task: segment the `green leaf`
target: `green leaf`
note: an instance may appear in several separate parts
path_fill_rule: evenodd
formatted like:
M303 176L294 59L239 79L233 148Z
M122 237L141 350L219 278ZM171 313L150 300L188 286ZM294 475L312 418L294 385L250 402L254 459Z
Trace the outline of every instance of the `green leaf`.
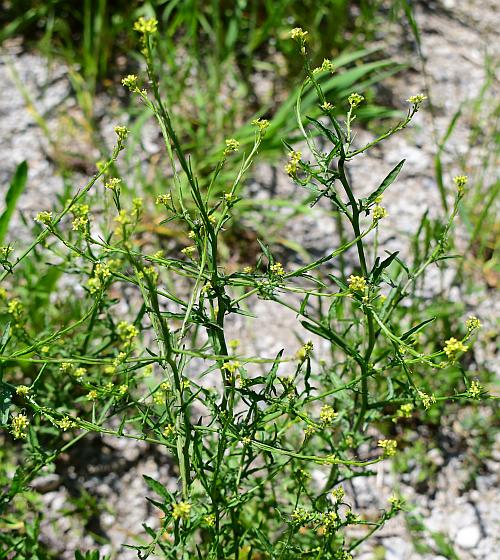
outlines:
M175 501L172 495L161 483L150 477L146 475L142 475L147 484L155 493L169 501Z
M9 412L12 400L12 394L11 390L7 384L0 382L0 425L4 426L8 424Z
M11 182L5 198L5 210L0 217L0 244L2 243L8 230L8 226L14 212L19 197L24 190L27 183L28 169L27 161L24 161L18 165Z
M406 160L404 159L398 163L384 179L378 188L366 199L366 203L364 205L365 209L367 207L375 201L377 197L381 196L390 185L395 181L401 170Z
M401 336L401 340L405 340L409 338L412 335L420 331L423 327L432 322L435 321L436 317L434 317L420 323L414 327L407 331Z
M265 389L266 396L270 395L273 390L273 384L277 374L281 359L283 355L284 349L281 349L278 353L269 372L267 376L266 383L266 391Z
M398 250L390 255L380 263L378 257L376 263L372 272L372 278L375 283L379 278L385 268L389 267L391 263L395 260L399 253Z

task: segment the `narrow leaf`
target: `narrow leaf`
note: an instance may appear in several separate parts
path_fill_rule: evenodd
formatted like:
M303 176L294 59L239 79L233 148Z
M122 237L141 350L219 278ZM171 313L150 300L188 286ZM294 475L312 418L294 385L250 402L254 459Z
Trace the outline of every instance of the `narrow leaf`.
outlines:
M28 166L26 161L19 164L15 172L5 198L5 210L0 217L0 245L3 241L8 231L8 226L14 212L18 199L25 188L27 182L28 170Z
M377 197L381 196L388 187L395 181L401 170L405 162L404 158L403 160L398 163L385 178L377 189L368 197L367 202L365 206L369 206L371 204L375 201Z
M414 327L405 332L400 338L402 339L400 340L405 340L409 338L412 335L418 332L423 329L423 327L432 322L435 321L436 317L434 317L420 323Z

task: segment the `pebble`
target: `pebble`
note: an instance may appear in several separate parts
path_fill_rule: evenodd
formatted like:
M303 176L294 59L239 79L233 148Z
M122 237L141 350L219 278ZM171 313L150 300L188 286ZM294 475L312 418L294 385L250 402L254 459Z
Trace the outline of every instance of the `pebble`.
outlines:
M459 546L464 549L472 549L476 547L480 541L481 535L480 528L476 525L472 525L459 530L455 538L455 543Z

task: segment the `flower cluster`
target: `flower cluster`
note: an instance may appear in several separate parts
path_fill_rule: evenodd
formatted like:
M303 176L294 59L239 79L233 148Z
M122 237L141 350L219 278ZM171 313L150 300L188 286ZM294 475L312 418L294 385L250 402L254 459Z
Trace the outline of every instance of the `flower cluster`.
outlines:
M254 119L251 123L252 125L257 127L261 135L263 136L270 125L270 124L269 120L265 119L257 118L259 119Z
M240 144L240 142L233 138L231 138L225 140L226 147L224 151L224 156L226 156L231 153L234 152L238 151Z
M7 311L10 316L17 322L20 320L24 309L23 303L19 299L15 298L8 302L7 307Z
M299 27L296 27L290 31L290 38L297 41L302 42L300 43L305 42L308 32Z
M405 418L410 418L412 414L414 407L412 403L405 403L407 404L402 404L400 408L397 410L395 415L393 419L393 422L397 422L398 419Z
M320 419L321 423L325 426L332 424L338 415L338 413L329 405L324 405L321 410L320 413Z
M45 211L41 211L36 215L35 220L36 221L42 224L46 225L50 225L52 222L52 212Z
M15 439L21 439L26 438L28 426L29 426L29 420L25 414L19 414L12 418L11 425L11 432Z
M484 390L477 380L473 380L467 391L467 396L470 398L479 400Z
M472 316L467 319L467 320L465 324L468 331L469 332L478 329L482 327L482 325L480 321L477 317L473 316Z
M285 271L282 264L278 262L273 264L272 264L269 269L272 274L278 276L278 277L282 277L285 275Z
M232 361L229 361L224 363L221 369L225 370L230 376L233 376L238 370L241 366L240 362L236 360Z
M352 93L348 98L348 102L351 108L355 108L363 102L365 98L361 95L357 93Z
M172 517L176 520L182 519L185 520L189 519L189 515L192 507L188 502L181 501L173 505L172 512Z
M75 426L75 423L70 417L66 416L57 422L57 424L62 431L65 431Z
M423 101L427 99L427 95L426 97L425 95L420 93L409 97L407 101L412 104L417 108L421 105Z
M111 178L103 185L108 189L112 191L117 192L118 192L120 188L121 179L117 178Z
M397 443L395 440L389 439L382 439L378 441L378 447L382 448L384 452L384 456L390 457L395 455L396 453Z
M387 210L383 207L378 204L374 206L373 211L373 218L374 222L376 222L383 218L387 216L388 214Z
M81 232L83 233L87 231L87 227L89 223L89 206L86 204L76 204L72 209L72 211L74 218L72 222L72 229L75 231Z
M134 24L133 29L145 35L148 34L152 34L157 31L158 21L154 18L147 19L141 16Z
M191 245L186 247L181 250L181 253L185 255L191 259L196 251L196 246Z
M300 151L291 151L289 154L289 162L285 166L285 172L292 177L296 175L297 171L300 161L302 155Z
M430 394L430 395L420 390L418 390L418 396L420 399L423 405L425 410L429 410L431 406L436 403L436 399L434 395Z
M457 187L457 191L460 196L463 196L465 187L468 181L468 177L464 175L462 175L454 177L453 181Z
M341 502L345 495L345 492L343 487L342 486L338 486L338 487L333 490L332 490L331 494L332 498L336 503Z
M304 508L296 508L291 515L291 522L299 526L304 526L310 523L315 520L316 516L313 512L309 511Z
M124 143L127 138L130 131L125 126L119 125L114 127L115 134L117 135L119 149L123 149L124 147Z
M108 265L104 263L96 263L94 268L93 275L87 282L87 286L91 294L94 294L104 287L105 283L109 279L111 275L111 271Z
M451 338L445 341L445 345L443 349L447 357L452 361L456 359L457 353L461 352L465 352L468 350L468 346L463 344L463 342L458 340L452 336Z
M301 361L303 361L310 357L314 347L312 342L308 341L298 350L296 354L296 358Z
M125 321L121 321L117 326L117 333L120 339L124 342L131 343L132 341L139 333L138 329L134 325L130 324Z
M164 205L168 205L171 201L172 198L170 193L165 193L167 194L158 195L156 199L156 204L158 205L162 204Z
M138 79L137 75L129 74L121 80L122 85L132 91L135 91L138 87Z
M330 73L334 73L335 69L333 64L330 60L325 58L323 61L321 66L319 67L314 68L313 73L314 74L324 71L329 71Z
M367 283L365 278L361 276L351 275L348 279L347 281L351 292L364 292L367 286Z
M27 396L30 390L30 389L28 386L24 385L19 385L16 389L16 393L18 396L25 397Z

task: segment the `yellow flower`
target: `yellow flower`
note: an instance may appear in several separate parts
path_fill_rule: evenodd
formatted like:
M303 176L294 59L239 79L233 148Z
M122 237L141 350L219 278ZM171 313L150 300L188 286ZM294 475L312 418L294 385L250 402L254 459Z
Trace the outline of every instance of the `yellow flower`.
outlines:
M389 456L394 456L396 453L397 443L395 440L389 439L390 440L385 439L383 440L379 440L378 442L378 446L382 448L384 452L384 456L391 457Z
M291 151L289 154L289 158L290 158L289 162L285 165L285 170L288 175L292 176L296 175L297 170L300 163L301 155L302 155L300 151Z
M427 99L427 98L428 97L421 93L409 97L407 100L410 103L414 105L419 106L423 101Z
M124 384L123 384L118 387L118 391L119 395L124 396L127 392L129 388L128 389L128 385Z
M397 422L398 419L403 418L410 418L412 414L413 408L413 404L409 403L405 403L407 404L400 405L402 406L397 410L394 419L393 417L393 422Z
M241 366L240 362L236 361L238 360L232 360L234 361L229 361L223 364L222 369L226 371L231 375L238 371L238 370Z
M461 176L455 176L453 180L457 188L458 193L461 197L464 193L464 190L466 185L468 181L468 177L464 175L459 175Z
M52 218L52 212L42 211L43 212L39 212L35 218L35 221L47 225L51 224Z
M210 515L206 515L204 518L205 523L210 527L213 527L215 524L216 519L214 514L208 514Z
M113 191L117 191L121 182L121 179L117 178L110 178L104 185L104 187Z
M351 275L348 279L347 281L351 292L364 292L367 286L367 283L365 278L361 276Z
M294 40L298 40L300 42L305 42L308 32L299 27L296 27L290 31L290 38Z
M467 320L465 324L468 331L470 332L476 329L478 329L482 327L482 325L480 321L477 317L473 316L472 316L467 319Z
M24 307L22 303L19 299L15 298L8 302L7 307L7 312L11 315L12 315L14 319L19 320L23 311Z
M467 395L469 398L476 399L480 399L482 393L483 393L484 389L479 383L477 380L473 380L470 386L467 391Z
M174 425L170 424L166 425L162 432L163 437L168 438L174 434L175 433L175 429Z
M157 31L158 21L154 18L146 19L141 16L134 24L133 29L143 34L152 34Z
M75 425L73 421L70 417L66 416L65 417L58 421L57 424L62 431L65 431L71 428Z
M117 333L122 341L130 341L134 339L139 333L138 329L134 325L130 324L125 321L121 321L117 326Z
M171 195L170 193L166 193L166 194L159 195L156 199L156 203L157 205L162 204L167 205L171 200Z
M172 515L175 520L181 519L188 520L192 505L187 502L182 501L173 505L172 511Z
M326 426L327 425L332 424L335 419L338 415L338 413L329 405L324 405L321 410L320 413L320 419L322 424Z
M255 119L250 123L255 126L259 129L259 133L260 132L262 136L270 125L270 121L266 119L262 119L258 118L259 119Z
M270 266L270 270L272 274L274 274L277 276L283 277L285 275L285 271L281 263L275 263Z
M98 394L96 390L90 390L86 397L89 400L95 400L98 398Z
M465 352L468 350L468 346L463 344L462 342L453 337L445 341L445 345L443 349L448 358L453 361L455 360L457 352Z
M331 494L333 499L337 502L341 502L344 497L345 493L343 488L342 486L338 486L338 487L333 490L332 490Z
M31 388L25 385L19 385L16 389L16 394L20 396L25 397L27 396Z
M364 97L361 95L357 93L352 93L348 98L348 102L351 107L352 108L356 108L363 100L364 102Z
M114 127L114 130L118 138L118 141L121 142L125 141L130 131L124 126L119 125Z
M387 210L383 207L376 204L373 210L373 221L377 221L387 216L388 214Z
M28 426L29 426L29 420L25 414L19 414L12 418L11 425L11 432L15 439L21 439L26 438Z
M296 358L299 360L303 361L308 358L309 358L313 350L313 344L310 340L304 344L304 345L296 354Z
M423 405L425 410L428 410L432 405L436 403L436 399L434 395L430 395L425 393L425 392L418 390L417 392L420 399Z
M121 80L121 82L123 86L128 88L131 90L137 88L138 77L136 75L130 74L129 74Z
M181 250L181 254L182 253L191 258L196 250L196 247L194 246L188 246Z
M240 144L240 142L233 138L230 138L225 140L226 147L224 151L224 155L228 155L232 152L234 152L238 151Z

